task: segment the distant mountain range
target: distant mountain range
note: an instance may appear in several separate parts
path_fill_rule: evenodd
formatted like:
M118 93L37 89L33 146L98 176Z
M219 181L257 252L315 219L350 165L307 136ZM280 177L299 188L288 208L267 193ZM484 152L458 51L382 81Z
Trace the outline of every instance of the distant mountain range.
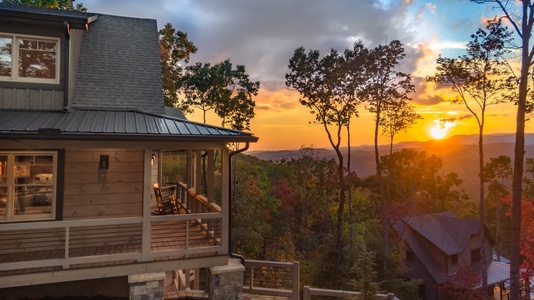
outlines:
M442 160L443 164L441 171L444 175L450 172L456 172L464 182L463 186L472 199L477 192L478 186L478 135L458 135L442 140L431 140L423 142L402 142L393 145L393 150L396 151L402 149L413 149L419 151L425 151L428 155L434 154ZM490 158L502 155L507 155L513 159L514 152L515 134L489 134L484 136L484 149L485 161L489 161ZM357 173L359 177L363 178L375 173L374 148L372 145L364 145L360 146L352 147L351 154L351 169ZM254 156L263 160L270 160L276 162L284 159L299 158L299 150L275 150L273 151L246 151L248 155ZM534 158L534 134L525 134L525 158ZM324 148L320 149L316 148L317 155L330 159L336 157L333 150ZM389 153L389 145L380 145L379 150L381 155L385 155ZM346 147L343 152L346 153Z

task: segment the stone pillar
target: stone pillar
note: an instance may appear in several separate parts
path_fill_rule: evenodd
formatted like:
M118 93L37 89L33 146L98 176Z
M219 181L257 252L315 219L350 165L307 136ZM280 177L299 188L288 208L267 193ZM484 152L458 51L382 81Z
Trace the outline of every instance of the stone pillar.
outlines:
M209 284L208 289L209 299L214 300L226 300L243 299L243 284L245 267L236 259L229 259L228 265L211 267L210 269Z
M134 300L163 299L164 293L164 281L166 276L164 271L159 273L136 274L128 276L129 290L129 299Z

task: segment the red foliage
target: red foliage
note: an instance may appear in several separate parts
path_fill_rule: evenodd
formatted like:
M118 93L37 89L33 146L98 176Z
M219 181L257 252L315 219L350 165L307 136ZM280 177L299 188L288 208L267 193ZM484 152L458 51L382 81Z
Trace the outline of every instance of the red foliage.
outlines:
M521 276L526 280L528 280L534 276L534 199L523 198L521 208L521 248L520 252L524 259L521 265ZM506 215L511 218L511 211L512 201L511 197L501 198L501 202L509 204L510 208Z

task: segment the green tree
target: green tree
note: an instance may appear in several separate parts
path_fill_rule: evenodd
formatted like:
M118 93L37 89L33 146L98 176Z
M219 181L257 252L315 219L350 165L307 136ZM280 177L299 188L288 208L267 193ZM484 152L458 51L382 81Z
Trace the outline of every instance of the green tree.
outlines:
M346 61L355 61L354 57L359 57L360 46L356 43L354 51L346 51L345 56L340 54L334 48L322 59L318 50L310 50L306 55L306 51L303 47L297 48L289 62L290 72L286 74L286 86L294 89L299 92L301 96L299 102L310 109L311 113L315 115L316 122L322 125L326 133L330 144L336 154L338 163L339 197L337 213L335 254L336 260L334 274L338 277L338 269L341 263L343 243L342 236L343 215L346 198L346 191L344 158L341 150L342 130L350 124L350 120L356 113L357 100L355 96L354 83L354 77L348 76L349 65Z
M495 242L497 250L497 255L504 254L509 254L508 243L503 243L503 240L509 243L509 231L503 234L503 227L507 230L505 222L510 220L504 215L508 212L507 203L502 203L501 198L509 197L510 193L509 183L512 178L513 174L511 159L509 156L503 155L496 158L490 158L490 162L486 163L484 170L484 179L489 182L487 200L490 208L494 208L494 212L488 215L489 219L487 223L495 238ZM495 216L495 220L490 216Z
M377 273L375 270L376 265L375 262L375 253L371 251L366 248L365 244L361 244L361 248L358 252L358 255L356 263L354 267L352 267L351 272L355 277L351 280L351 284L355 290L362 293L356 298L359 300L372 300L376 299L376 294L379 288L379 284L380 283L376 282Z
M160 59L162 75L162 81L165 106L171 107L175 107L178 102L178 97L182 73L183 73L184 64L189 63L190 55L197 52L197 49L192 42L187 39L187 34L181 31L177 31L169 22L159 32L159 41Z
M378 148L378 139L380 124L384 117L384 113L389 109L393 109L397 106L403 105L410 100L409 94L414 91L414 85L411 83L411 75L395 70L400 61L406 56L401 41L395 40L386 45L379 45L370 51L369 60L366 66L367 69L368 79L363 89L360 93L361 98L367 102L369 111L375 114L374 139L374 145L376 172L379 188L383 229L384 245L384 255L387 256L389 246L388 239L388 221L386 216L387 206L384 186L382 180L382 167L380 163L380 156ZM384 260L384 274L388 274L386 260Z
M386 108L380 120L380 125L382 128L382 134L386 136L389 140L390 144L390 149L389 154L391 155L393 152L393 143L395 135L402 131L406 131L415 124L417 120L422 119L421 115L415 111L415 106L406 101L401 101L401 102L389 104L390 105L386 104Z
M177 104L185 113L191 113L196 109L202 110L204 123L206 122L206 113L212 109L221 119L223 127L228 127L239 130L250 130L250 121L254 116L254 112L255 102L251 99L258 94L260 82L254 82L250 81L249 76L246 72L245 66L237 64L235 70L228 59L212 66L210 63L197 63L194 65L186 67L185 72L181 80L181 88L185 98Z
M467 46L467 54L455 59L439 57L437 61L437 74L426 79L444 85L449 85L457 93L458 97L453 99L452 103L462 103L475 118L478 126L479 166L479 195L480 223L484 224L485 215L484 196L485 191L484 168L484 144L483 140L487 106L501 103L504 101L508 84L508 67L501 58L507 53L504 46L509 39L511 34L502 24L500 19L494 19L487 22L486 30L480 29L472 35L472 39ZM485 300L487 298L487 262L484 255L482 255L483 288ZM485 243L482 237L481 252L484 253ZM484 235L483 229L480 234Z
M415 215L433 212L448 211L452 211L456 214L462 216L468 215L472 208L469 204L467 197L463 191L457 190L463 182L456 173L451 173L440 175L440 171L443 166L441 159L434 155L428 156L425 151L420 152L410 149L403 149L390 155L382 156L381 163L384 169L384 182L389 187L387 197L391 202L388 218L394 220L415 214Z
M75 4L76 0L2 0L2 3L9 4L26 5L35 6L54 9L67 10L74 10L79 11L86 12L87 10L82 3Z
M534 22L534 3L530 0L515 1L499 0L469 0L476 3L495 3L498 8L504 13L504 17L510 22L514 31L521 41L519 48L521 58L520 65L520 73L517 79L517 106L516 123L513 173L512 202L511 227L510 286L511 290L510 297L511 300L520 300L520 266L521 222L521 210L523 175L525 148L525 127L526 115L532 108L532 101L529 101L529 81L531 77L531 70L534 60L534 46L530 44Z

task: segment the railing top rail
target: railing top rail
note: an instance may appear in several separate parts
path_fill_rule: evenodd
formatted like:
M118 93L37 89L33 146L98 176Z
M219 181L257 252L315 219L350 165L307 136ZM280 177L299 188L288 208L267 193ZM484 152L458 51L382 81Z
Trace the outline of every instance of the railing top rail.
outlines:
M33 222L9 223L2 223L0 227L0 232L13 230L34 229L54 228L77 227L89 226L112 225L133 224L138 223L142 223L142 217L125 217L123 218L102 218L88 219L55 221Z
M259 266L276 267L280 267L289 268L293 267L296 263L298 264L298 262L283 262L271 261L251 260L247 259L245 261L245 266Z

